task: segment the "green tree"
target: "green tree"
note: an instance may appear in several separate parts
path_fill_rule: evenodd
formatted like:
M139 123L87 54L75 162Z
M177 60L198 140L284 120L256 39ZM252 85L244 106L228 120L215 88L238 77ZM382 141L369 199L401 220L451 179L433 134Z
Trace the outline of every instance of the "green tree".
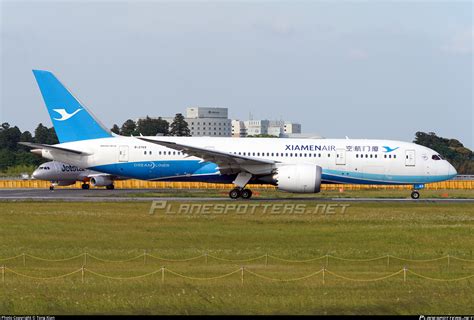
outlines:
M15 154L11 151L5 148L6 149L1 148L3 149L0 149L0 171L3 171L12 166L15 165Z
M54 127L52 127L48 129L48 136L47 143L52 145L54 144L58 144L59 142L58 138L55 131Z
M44 159L39 156L34 154L29 151L18 151L14 153L14 162L13 166L18 166L22 165L31 166L37 166L44 162Z
M130 136L134 134L137 126L135 122L133 120L129 119L122 124L120 131L120 134L124 136Z
M29 131L24 131L23 133L22 131L20 138L20 142L34 142L34 139L32 135Z
M3 130L5 130L9 128L10 127L9 123L5 122L4 124L3 122L0 128L0 132Z
M34 142L34 139L32 135L29 131L24 131L23 133L22 131L20 138L20 142ZM29 152L30 148L25 146L19 145L18 146L18 150L22 151Z
M120 134L120 129L117 124L114 124L112 128L111 127L111 132L115 133L116 134Z
M168 135L169 131L169 123L165 120L160 117L156 119L157 118L151 118L147 116L145 119L139 119L137 123L137 127L136 129L137 133L146 136L154 136L158 134Z
M458 139L450 139L439 137L433 132L426 133L424 132L416 132L414 141L413 142L427 147L436 151L449 161L456 169L459 174L474 174L474 155L472 151L464 146Z
M47 127L40 123L37 127L34 132L35 133L34 140L37 143L47 144L49 140L50 133Z
M188 127L188 123L184 120L184 116L180 113L177 113L170 127L170 135L173 136L191 136L190 131Z
M0 130L0 149L6 149L10 151L14 151L18 150L18 143L20 140L21 132L18 127L14 126L15 127L11 127L8 123L4 123L3 125L2 123L2 130Z
M58 144L59 142L54 127L49 128L40 123L35 130L34 142L44 144Z

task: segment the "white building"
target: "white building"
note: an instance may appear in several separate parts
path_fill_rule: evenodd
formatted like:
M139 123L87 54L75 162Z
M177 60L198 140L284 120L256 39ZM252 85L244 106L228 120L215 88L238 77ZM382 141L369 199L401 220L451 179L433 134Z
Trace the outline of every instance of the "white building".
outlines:
M287 134L301 133L301 125L297 123L293 123L285 121L279 120L275 121L265 120L250 120L244 121L236 120L232 120L232 137L242 137L260 135L270 135L279 137L283 137Z
M232 137L246 137L247 135L247 129L246 129L244 121L238 120L232 120L231 124L232 126Z
M231 119L228 118L228 108L208 107L189 107L186 112L186 120L192 136L214 136L231 137Z
M301 134L301 124L297 123L285 122L283 126L283 133L288 134Z
M228 137L232 135L232 128L231 121L228 117L228 108L212 107L190 107L186 109L185 120L188 124L188 127L192 136L205 136ZM162 118L171 124L175 117L164 117Z

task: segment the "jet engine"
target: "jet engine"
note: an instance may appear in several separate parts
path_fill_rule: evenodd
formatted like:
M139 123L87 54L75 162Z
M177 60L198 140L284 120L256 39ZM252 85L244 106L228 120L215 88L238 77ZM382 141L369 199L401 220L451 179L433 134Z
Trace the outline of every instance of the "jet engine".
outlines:
M92 186L97 187L102 187L106 186L113 185L113 179L110 178L112 177L106 176L94 176L90 178L90 182Z
M277 186L279 190L296 193L316 193L320 192L321 181L322 177L322 169L320 166L309 164L296 164L292 165L283 165L277 169L277 172L272 176L273 183Z

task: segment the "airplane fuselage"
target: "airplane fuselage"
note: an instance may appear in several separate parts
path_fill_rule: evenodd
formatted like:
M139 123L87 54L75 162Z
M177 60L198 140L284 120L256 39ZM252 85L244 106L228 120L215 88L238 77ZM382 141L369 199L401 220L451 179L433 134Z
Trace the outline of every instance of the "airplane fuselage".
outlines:
M271 138L228 138L198 137L148 137L148 138L174 142L259 159L266 159L276 161L276 167L291 164L314 164L322 167L322 183L392 184L422 184L450 179L456 175L455 169L445 160L441 159L437 152L418 144L389 140L355 139L311 139ZM201 181L231 183L236 175L228 174L221 175L217 163L206 162L199 158L187 155L181 152L131 137L117 137L86 140L74 142L62 143L61 147L84 151L87 155L73 155L56 150L42 150L43 157L73 164L79 167L111 174L146 180L191 181ZM258 179L251 182L258 183Z

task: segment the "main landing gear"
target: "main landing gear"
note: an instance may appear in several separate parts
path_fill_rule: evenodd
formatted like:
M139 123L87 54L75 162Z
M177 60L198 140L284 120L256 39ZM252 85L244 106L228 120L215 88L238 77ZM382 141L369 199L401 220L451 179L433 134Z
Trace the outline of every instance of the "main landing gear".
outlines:
M90 189L90 185L86 183L83 183L81 186L81 187L83 190L87 190Z
M114 185L112 184L108 185L106 187L107 190L114 190Z
M252 191L250 189L246 189L238 188L239 187L232 189L229 193L229 197L232 199L237 199L241 197L243 199L250 199L252 195Z
M237 186L229 192L229 197L232 199L237 199L241 197L243 199L250 199L252 196L252 191L249 189L245 189L245 187L252 177L252 174L251 174L247 172L241 172L237 175L236 179L232 182Z

